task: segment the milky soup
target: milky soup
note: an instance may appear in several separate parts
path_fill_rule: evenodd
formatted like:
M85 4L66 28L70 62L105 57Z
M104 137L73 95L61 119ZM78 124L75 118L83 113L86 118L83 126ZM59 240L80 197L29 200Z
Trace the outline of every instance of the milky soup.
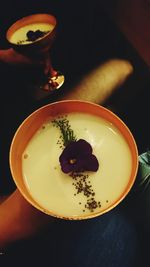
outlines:
M127 143L122 135L113 124L99 117L82 113L70 113L59 118L55 118L55 120L67 120L77 139L83 139L90 143L93 149L93 153L97 158L100 166L96 172L83 172L76 176L70 175L62 172L59 160L60 153L64 150L60 128L55 125L53 120L49 118L38 130L31 139L26 148L22 156L22 168L24 180L27 188L33 198L43 209L60 216L72 217L88 215L96 212L103 211L117 201L122 195L126 189L131 175L132 163L131 153Z
M22 27L16 30L12 35L10 39L10 42L17 44L25 44L33 42L27 38L27 34L29 31L33 31L34 32L39 31L46 34L47 33L52 31L54 27L54 25L47 23L31 23L33 24L29 24Z

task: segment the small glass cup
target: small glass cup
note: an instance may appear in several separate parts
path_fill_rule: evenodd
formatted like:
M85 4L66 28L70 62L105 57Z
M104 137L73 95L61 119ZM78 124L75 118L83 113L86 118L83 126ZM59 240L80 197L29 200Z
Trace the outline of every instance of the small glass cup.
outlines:
M48 14L32 14L34 15L27 16L22 18L11 25L6 34L6 38L13 49L22 54L34 59L41 59L44 63L44 80L40 88L46 91L53 91L60 88L63 84L65 79L63 74L53 68L51 61L50 54L50 50L54 40L56 36L56 30L57 22L56 18L52 15ZM44 29L45 26L45 30L40 30L41 24ZM20 30L20 36L18 35Z

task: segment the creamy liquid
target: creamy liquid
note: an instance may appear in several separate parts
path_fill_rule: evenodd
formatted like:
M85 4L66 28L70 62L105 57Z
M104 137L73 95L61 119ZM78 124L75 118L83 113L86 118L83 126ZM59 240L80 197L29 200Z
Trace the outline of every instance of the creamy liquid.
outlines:
M76 195L76 190L73 184L73 180L69 175L62 172L59 162L59 157L62 152L62 148L57 143L60 136L60 129L55 127L49 119L36 133L31 139L24 152L22 158L22 166L25 183L31 195L40 205L44 209L52 212L58 215L65 216L78 216L90 214L92 212L84 207L88 198L82 193ZM78 139L84 139L90 143L93 149L93 153L97 158L99 162L99 168L97 172L89 172L89 178L93 189L95 193L94 199L101 202L101 206L94 210L94 212L106 209L120 197L126 188L130 177L132 165L131 152L124 138L116 128L110 123L98 117L86 114L78 113L71 113L67 117L74 132Z
M33 23L35 24L30 24L22 27L15 31L12 35L10 39L11 42L14 43L22 42L24 44L31 43L31 41L26 41L27 37L26 35L29 30L34 31L38 30L46 32L48 31L51 32L53 30L54 26L54 25L46 23Z

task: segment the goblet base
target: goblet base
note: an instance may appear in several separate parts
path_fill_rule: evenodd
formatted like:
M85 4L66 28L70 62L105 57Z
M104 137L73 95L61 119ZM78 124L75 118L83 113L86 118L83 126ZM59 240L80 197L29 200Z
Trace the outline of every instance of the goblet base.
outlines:
M65 79L64 75L60 72L59 71L56 73L58 74L52 77L48 77L47 82L42 86L41 87L42 90L47 91L53 91L59 89L63 84Z

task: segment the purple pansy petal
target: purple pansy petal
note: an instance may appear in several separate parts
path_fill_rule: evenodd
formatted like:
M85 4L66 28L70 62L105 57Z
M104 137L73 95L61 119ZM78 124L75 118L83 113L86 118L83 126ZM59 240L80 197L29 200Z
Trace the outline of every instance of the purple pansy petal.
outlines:
M59 158L60 163L62 171L65 173L73 172L92 171L97 171L99 167L99 164L97 159L92 153L92 148L90 144L86 141L82 139L81 139L77 141L71 141L68 146L65 147Z
M92 148L90 144L86 141L82 139L77 140L79 141L71 141L65 148L60 156L60 160L62 160L64 157L65 159L70 158L68 159L76 157L81 154L91 154L92 152Z
M96 172L97 171L99 167L99 163L95 155L91 154L93 155L88 155L86 156L86 160L84 160L84 169L87 171L92 171Z
M75 160L77 160L75 164L72 164L72 171L75 172L80 172L85 171L84 167L84 163L85 159L83 161L83 158L79 157Z
M92 152L92 148L90 144L86 141L82 139L79 139L76 143L76 147L75 147L77 154L81 154L79 153L84 154L82 153L87 154L91 154Z
M73 158L75 157L77 153L76 152L76 143L78 142L74 141L72 141L69 143L70 144L66 146L60 156L59 159L61 161L64 159L68 159Z
M69 173L73 171L72 168L71 164L68 164L68 161L63 161L59 164L61 164L61 170L65 173Z
M76 162L71 164L70 162L71 161L69 160L73 158L70 158L67 159L63 157L62 156L60 160L59 158L60 162L61 168L64 173L74 172L75 170L75 172L79 171L83 171L83 165L82 161L80 157L76 157Z

